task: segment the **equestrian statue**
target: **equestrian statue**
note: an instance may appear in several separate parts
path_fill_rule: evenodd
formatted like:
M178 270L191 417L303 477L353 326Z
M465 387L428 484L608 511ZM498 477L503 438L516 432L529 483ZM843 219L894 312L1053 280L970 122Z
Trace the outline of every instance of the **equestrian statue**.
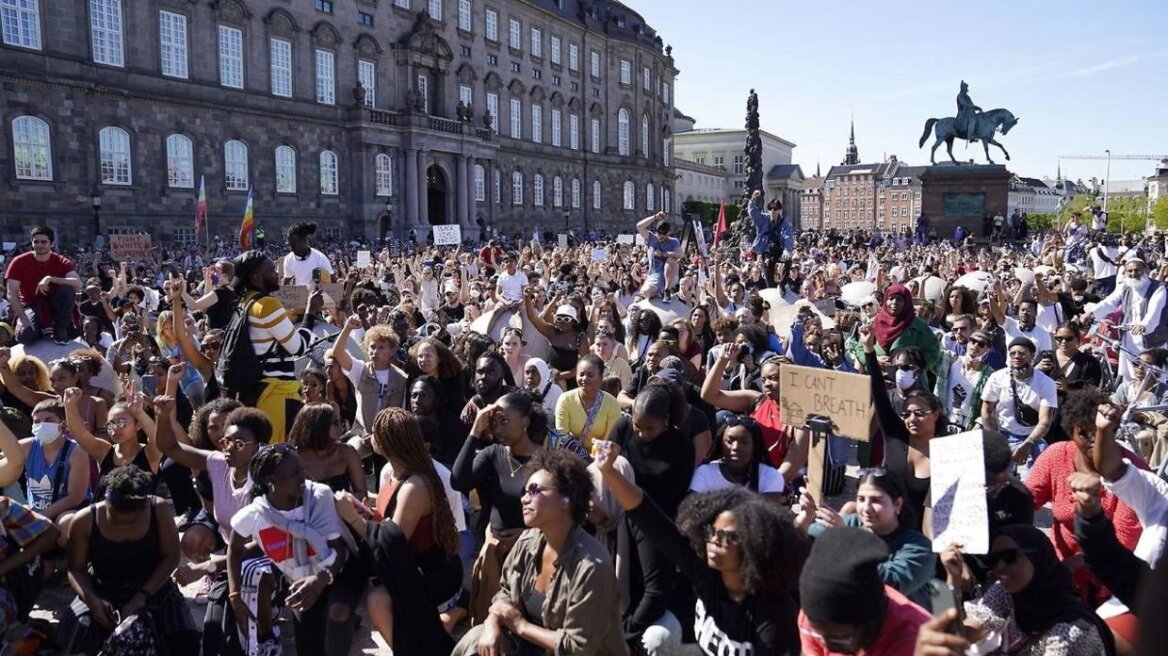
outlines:
M931 162L935 164L935 152L942 142L946 143L948 153L954 164L958 164L952 152L954 139L962 139L972 143L981 142L984 148L987 161L994 165L989 153L989 145L995 145L1004 153L1006 160L1011 159L1007 150L993 138L996 131L1000 131L1002 135L1007 134L1020 120L1009 111L1001 108L984 111L972 102L968 92L968 84L962 80L957 100L957 117L931 118L927 120L918 147L924 146L932 129L936 138L931 151Z

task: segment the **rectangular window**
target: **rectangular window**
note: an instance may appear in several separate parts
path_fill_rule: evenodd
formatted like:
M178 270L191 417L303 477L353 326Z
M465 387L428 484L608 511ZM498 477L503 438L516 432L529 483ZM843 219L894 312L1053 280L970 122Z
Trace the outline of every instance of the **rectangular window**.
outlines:
M458 5L458 29L467 32L472 32L472 13L471 0L459 0Z
M570 114L569 121L569 146L571 150L579 150L580 146L579 137L579 116L575 114Z
M533 27L530 31L530 52L533 57L542 57L542 31Z
M532 77L533 79L538 80L542 79L542 71L537 69L536 69L532 71Z
M593 181L592 202L593 209L600 210L601 208L601 183L598 181Z
M592 78L600 78L600 53L593 49L590 53L590 72Z
M521 24L519 20L513 18L509 20L509 45L512 50L521 50Z
M460 85L459 88L459 99L466 107L473 107L473 90L470 86Z
M42 49L39 19L39 0L0 0L0 37L6 45L17 46L34 49Z
M317 49L315 53L316 83L316 99L318 103L331 105L335 103L335 53Z
M713 167L724 168L724 156L720 155L716 155L713 159Z
M619 80L621 85L631 85L631 61L622 59L620 62L620 76Z
M460 56L465 57L463 58L468 58L472 56L472 50L470 46L461 45L460 48Z
M497 169L493 169L493 198L495 204L501 204L501 172Z
M315 0L315 8L317 11L331 15L333 12L333 2L330 0Z
M477 202L485 202L485 171L482 165L475 165L474 170L474 200Z
M366 12L358 11L358 20L359 24L364 26L373 27L374 25L374 16Z
M499 98L498 94L492 93L487 93L487 110L490 115L491 121L491 128L497 135L498 131L499 109Z
M288 146L278 146L275 151L276 187L276 193L296 193L296 151Z
M485 38L490 41L498 42L498 13L494 10L488 8L485 12Z
M518 62L511 62L511 70L513 73L517 73L521 72L521 64Z
M670 84L663 82L662 85L662 101L667 107L670 103Z
M220 82L223 86L235 88L243 88L243 59L242 38L243 34L241 30L222 25L218 27L219 40Z
M443 11L442 0L428 0L428 6L427 8L429 16L434 19L439 21L443 20Z
M532 119L532 141L536 143L542 143L542 137L543 133L542 128L542 106L535 103L532 107L531 117Z
M562 129L561 125L562 119L562 115L560 109L552 109L550 114L551 124L551 145L558 147L561 146L561 135Z
M561 64L561 38L554 36L550 37L550 59L553 64Z
M271 93L277 96L292 97L292 65L291 46L290 42L277 39L270 39L270 65Z
M651 70L647 67L643 67L642 80L643 91L651 91Z
M95 63L119 67L124 66L124 59L122 25L122 12L120 0L90 0L91 42L92 40L93 59Z
M561 76L557 75L553 75L552 78L552 84L555 86L561 86L562 82Z
M498 56L493 54L487 54L487 61L488 65L497 66L498 62Z
M738 175L742 175L744 171L744 155L735 155L733 161L733 174Z
M428 77L424 74L419 74L417 77L417 87L416 91L421 103L422 111L427 114L429 113L428 92Z
M579 83L574 81L570 82L570 90L573 92L578 92L579 90Z
M400 8L406 9L410 9L410 0L394 0L394 5Z
M174 188L193 188L194 184L192 141L183 135L171 135L166 142L167 152L168 186Z
M595 118L591 120L591 152L598 154L601 152L600 120Z
M510 136L514 139L520 139L522 136L521 132L522 128L522 107L520 99L510 99Z
M364 105L368 107L376 107L376 66L374 62L363 60L358 60L358 79L365 91Z
M162 11L160 15L160 59L162 75L171 77L188 78L187 41L187 19L185 15Z
M579 49L576 43L569 43L569 49L568 66L570 71L577 72L579 68Z
M580 197L581 194L580 183L578 179L573 179L571 183L571 207L575 209L579 209L581 200Z

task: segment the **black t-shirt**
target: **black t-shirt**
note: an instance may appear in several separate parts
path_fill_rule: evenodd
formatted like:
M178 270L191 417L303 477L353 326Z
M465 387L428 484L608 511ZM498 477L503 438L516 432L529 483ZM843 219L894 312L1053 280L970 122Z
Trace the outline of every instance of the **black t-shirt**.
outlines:
M634 435L630 416L623 414L610 431L609 439L620 445L622 453L632 466L635 472L637 484L671 517L675 516L679 505L688 492L694 469L694 450L692 441L676 429L670 428L652 441L641 440Z
M109 319L100 301L94 302L87 299L78 304L78 310L83 317L93 317L99 322L102 331L107 332L112 336L115 333L113 324Z
M444 305L439 308L439 312L445 313L451 323L455 323L462 320L465 314L465 307L460 303L453 305Z
M205 312L209 329L216 329L225 330L229 324L236 306L236 298L234 292L227 287L221 286L214 289L217 299Z

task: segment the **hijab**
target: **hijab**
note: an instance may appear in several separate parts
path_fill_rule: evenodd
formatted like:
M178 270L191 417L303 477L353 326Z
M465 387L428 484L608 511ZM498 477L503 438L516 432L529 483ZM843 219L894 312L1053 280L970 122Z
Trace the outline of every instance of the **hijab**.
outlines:
M542 389L530 390L537 401L542 402L555 382L550 373L550 369L546 362L540 358L529 358L524 365L524 370L531 367L535 367L540 377L539 387Z
M902 308L899 314L894 316L886 310L886 305L882 304L875 318L873 327L875 331L877 341L884 351L890 350L896 339L909 328L916 318L916 313L913 304L912 294L908 288L899 284L894 284L887 288L885 295L885 304L889 297L898 296L902 301Z
M1112 634L1105 623L1092 609L1082 602L1074 586L1070 572L1059 561L1049 538L1040 530L1029 524L1004 526L999 533L1012 539L1033 565L1033 577L1028 586L1017 594L1012 594L1013 613L1017 626L1024 632L1032 634L1043 634L1056 624L1086 621L1095 626L1109 654L1115 654Z

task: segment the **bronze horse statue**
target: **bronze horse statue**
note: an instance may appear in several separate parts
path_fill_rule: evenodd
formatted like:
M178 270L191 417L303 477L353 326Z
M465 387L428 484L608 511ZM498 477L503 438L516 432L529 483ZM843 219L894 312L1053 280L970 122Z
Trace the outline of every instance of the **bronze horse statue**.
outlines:
M964 139L970 142L982 142L988 163L994 164L988 150L989 145L995 145L1004 153L1006 160L1011 159L1007 150L993 138L996 131L1000 131L1004 135L1018 123L1019 119L1006 109L1000 108L976 114L972 134L964 134L959 128L955 117L931 118L927 120L918 147L923 147L927 140L930 130L934 131L936 139L932 147L931 162L935 164L935 152L942 142L946 143L949 156L954 163L958 164L952 152L954 139Z

